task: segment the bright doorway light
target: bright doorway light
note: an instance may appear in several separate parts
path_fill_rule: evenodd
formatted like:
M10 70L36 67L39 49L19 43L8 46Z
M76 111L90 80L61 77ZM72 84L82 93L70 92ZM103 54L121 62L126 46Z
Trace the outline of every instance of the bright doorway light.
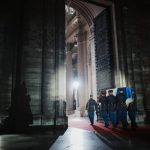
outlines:
M77 89L79 85L79 82L78 81L74 81L73 83L73 87Z

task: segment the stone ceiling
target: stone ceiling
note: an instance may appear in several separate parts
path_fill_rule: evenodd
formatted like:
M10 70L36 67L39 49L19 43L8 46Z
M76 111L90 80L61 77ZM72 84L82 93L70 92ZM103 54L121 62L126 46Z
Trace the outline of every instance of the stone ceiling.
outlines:
M104 7L111 5L111 1L107 0L67 0L66 2L67 6L71 7L77 11L79 17L80 14L80 22L82 22L82 24L88 24L89 27L93 25L93 19L101 12L106 8ZM72 37L72 39L68 34L69 34L74 30L76 29L74 28L78 28L78 24L74 24L75 20L71 20L71 16L67 15L66 16L67 26L65 26L69 28L67 28L67 37L69 37L70 37L69 39L67 38L67 40L70 44L71 41L74 41L74 37ZM70 22L68 21L70 18L71 21Z

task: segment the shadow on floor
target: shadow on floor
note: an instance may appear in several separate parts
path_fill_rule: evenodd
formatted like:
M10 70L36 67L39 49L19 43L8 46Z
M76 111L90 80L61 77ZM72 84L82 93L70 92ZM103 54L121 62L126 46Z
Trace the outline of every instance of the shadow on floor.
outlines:
M56 140L59 136L63 135L67 128L51 128L49 127L45 128L37 127L32 127L25 131L20 133L6 134L0 135L1 144L0 145L0 150L48 150L51 146Z

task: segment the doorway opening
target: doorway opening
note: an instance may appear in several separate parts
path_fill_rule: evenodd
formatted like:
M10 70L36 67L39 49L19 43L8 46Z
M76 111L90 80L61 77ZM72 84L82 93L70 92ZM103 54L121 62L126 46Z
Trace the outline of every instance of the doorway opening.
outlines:
M84 2L69 1L65 6L66 12L66 55L66 89L67 111L67 115L71 115L79 117L83 117L87 116L86 109L86 104L89 98L90 94L92 94L94 99L97 101L97 97L101 89L113 87L114 82L113 73L113 63L112 59L113 54L111 30L110 19L110 12L104 7Z

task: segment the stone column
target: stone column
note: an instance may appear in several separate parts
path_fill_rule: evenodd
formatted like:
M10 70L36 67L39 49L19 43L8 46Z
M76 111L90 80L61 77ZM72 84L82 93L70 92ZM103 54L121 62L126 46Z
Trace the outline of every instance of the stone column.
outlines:
M121 73L119 67L119 60L118 49L117 34L116 21L115 6L113 3L111 7L112 13L112 23L113 21L112 26L113 40L112 38L113 42L113 50L114 64L114 69L115 67L114 72L115 86L116 87L120 87L121 85Z
M94 99L97 99L97 91L96 76L96 68L95 53L95 49L94 34L94 27L93 26L89 27L91 28L91 36L89 38L90 44L91 48L90 46L91 60L91 93L89 94L92 94Z
M80 114L82 117L84 109L85 95L85 81L84 76L85 78L84 69L84 53L83 38L83 29L81 25L79 24L78 36L77 40L78 46L78 63L77 61L78 65L77 63L78 75L79 86L78 89L78 97L77 104L79 101L79 105L78 105L80 110Z
M73 113L73 88L72 83L73 81L72 76L73 78L72 69L72 57L71 46L68 42L67 46L66 59L66 93L67 109L67 113L68 115L72 113Z
M92 91L91 89L92 85L92 72L91 68L92 70L91 65L91 43L89 43L87 50L87 68L88 80L87 78L88 82L87 80L88 86L87 84L88 88L88 95L90 95Z
M61 120L61 125L65 124L65 121L62 119L65 115L66 86L65 55L65 4L64 0L46 0L40 1L42 0L37 0L35 4L32 0L30 3L24 1L24 15L22 28L21 28L23 35L22 39L23 43L21 44L23 56L22 57L21 75L21 79L24 79L27 86L28 91L31 96L31 109L33 113L40 118L41 122L35 121L35 124L48 125L57 125L57 120Z
M85 31L83 35L84 36L83 39L83 48L84 58L83 56L84 60L83 59L84 63L84 79L85 83L84 81L85 93L85 97L84 106L86 106L86 102L89 98L89 94L90 95L88 91L88 83L89 85L88 80L88 64L89 66L88 60L88 56L89 52L88 54L87 43L88 43L87 40L87 31Z
M131 2L123 0L124 1L117 1L115 2L116 12L116 19L118 38L119 59L119 63L120 69L122 73L122 82L124 78L125 79L124 86L129 86L135 89L136 95L136 100L138 112L137 119L139 121L143 121L144 119L147 105L145 91L143 76L142 66L143 64L144 54L147 58L148 54L149 40L148 40L149 35L147 34L145 39L144 38L149 28L148 29L147 23L148 9L147 5L144 0L143 3L138 3L137 1L136 6L134 1ZM145 82L148 83L148 80ZM143 34L144 32L144 36L142 36ZM141 21L138 20L140 19Z

